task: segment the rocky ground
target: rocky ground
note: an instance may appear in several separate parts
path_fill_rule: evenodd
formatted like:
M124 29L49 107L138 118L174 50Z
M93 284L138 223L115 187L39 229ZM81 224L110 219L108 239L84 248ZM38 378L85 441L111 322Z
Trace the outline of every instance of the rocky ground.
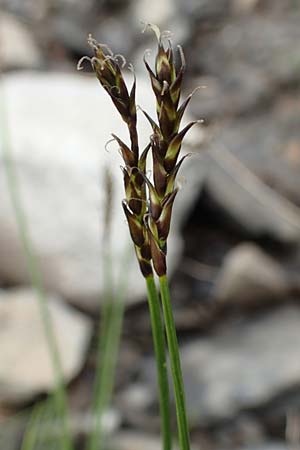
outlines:
M300 2L296 0L169 0L164 3L152 0L150 9L147 1L0 0L0 52L7 113L11 126L10 137L23 187L22 194L56 326L67 331L61 335L65 375L68 382L73 424L79 447L90 425L88 410L92 397L91 384L96 363L95 330L99 298L103 295L100 242L102 199L99 195L99 175L111 164L116 188L112 259L117 262L127 245L125 224L118 206L122 188L118 181L119 160L113 149L100 158L99 147L119 125L105 96L91 78L75 73L76 60L87 52L85 39L88 31L136 64L138 74L142 67L139 61L144 49L152 45L148 35L139 35L140 20L151 21L171 30L184 47L188 64L186 94L201 84L191 103L190 115L205 120L204 126L192 134L186 148L195 152L183 173L186 180L178 201L170 250L174 248L171 286L175 316L180 339L194 449L206 450L244 449L269 450L297 448L300 416L300 305L300 250ZM37 316L7 192L2 166L0 170L1 201L0 210L0 317L0 400L1 436L7 450L15 448L25 423L15 415L51 389L49 361L44 361L42 371L35 367L44 350L40 327L33 326ZM141 285L136 282L127 304L113 406L107 417L107 427L113 432L116 448L127 450L159 448L155 373L148 312ZM144 77L140 75L140 100L153 109ZM25 315L20 306L22 297L28 304ZM140 279L134 267L131 278Z

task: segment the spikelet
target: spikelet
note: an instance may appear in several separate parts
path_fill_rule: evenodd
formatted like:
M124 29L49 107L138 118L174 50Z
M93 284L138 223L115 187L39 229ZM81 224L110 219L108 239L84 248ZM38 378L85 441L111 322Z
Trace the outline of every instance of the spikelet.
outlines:
M182 142L186 134L196 121L190 123L180 131L180 124L185 110L191 98L191 95L180 105L181 88L185 67L185 62L182 49L178 46L178 51L181 62L180 67L176 67L171 39L167 39L167 45L163 44L164 38L156 26L150 24L149 26L156 34L158 45L154 72L144 58L145 65L150 77L152 88L156 98L157 123L145 112L144 112L152 127L151 145L153 165L153 185L149 180L145 180L148 187L150 204L149 211L145 219L148 232L154 269L159 276L166 275L166 264L167 242L171 221L173 204L178 191L175 182L178 171L183 161L187 155L179 159Z

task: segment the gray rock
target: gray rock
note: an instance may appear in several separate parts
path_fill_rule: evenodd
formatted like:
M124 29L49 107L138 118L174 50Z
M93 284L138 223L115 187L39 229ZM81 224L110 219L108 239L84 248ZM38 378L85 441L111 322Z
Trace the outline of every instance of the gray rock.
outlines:
M185 1L181 0L177 0L178 5L179 9L181 15L188 15L190 19L195 20L204 20L222 17L226 16L230 10L230 0L216 0L212 2L208 0L187 0Z
M0 403L16 404L31 400L38 394L51 391L54 386L53 366L50 358L39 308L35 293L31 290L19 289L19 290L0 291L0 348L1 356L0 379ZM85 357L85 353L91 337L91 322L80 313L63 304L60 299L49 297L48 303L61 360L64 378L67 383L76 376L82 367Z
M203 154L202 163L202 169L206 175L205 185L210 194L218 205L231 216L240 227L248 233L254 236L267 236L284 244L299 244L300 238L300 210L276 191L268 186L256 176L229 150L231 146L226 147L219 138L217 142L213 142L207 153ZM269 164L271 165L271 158Z
M136 37L140 34L140 30L136 24L139 24L141 19L134 21L131 12L126 10L117 15L114 14L105 18L93 28L93 34L98 41L108 44L111 49L114 53L121 53L127 60L136 45Z
M259 416L246 412L238 415L233 422L223 423L220 427L217 434L219 439L220 445L218 445L218 448L224 448L235 447L238 441L239 447L245 446L255 448L255 446L259 447L266 439L266 434L264 428L264 423Z
M24 431L27 427L35 429L36 433L35 442L38 442L38 450L46 450L50 448L54 442L60 447L62 430L61 425L57 419L57 412L54 403L46 400L35 402L32 407L28 407L24 411L15 413L5 417L1 417L0 426L0 438L1 446L7 450L15 450L19 445L24 435ZM78 412L73 410L69 417L69 425L74 441L83 436L89 436L95 425L95 419L90 412L82 411ZM113 409L105 410L102 416L102 429L105 434L115 434L120 427L121 423L121 419L117 411ZM30 421L37 409L41 413L33 424Z
M284 306L270 313L262 314L251 319L236 320L220 325L216 332L207 337L199 338L181 346L180 348L186 395L186 400L190 423L191 427L207 426L241 417L242 413L252 408L264 408L280 395L290 392L294 389L299 389L300 365L298 356L300 341L299 325L300 315L300 308L293 306ZM146 360L142 372L142 379L154 397L156 390L155 361ZM248 443L255 444L259 439L259 434L249 437ZM145 406L139 409L140 416L150 413Z
M88 413L77 412L72 414L71 421L70 425L72 430L73 436L78 436L83 434L89 436L95 427L96 419L95 415ZM120 428L121 424L121 417L118 411L114 409L110 408L104 411L101 418L102 428L104 434L112 434L116 432Z
M19 16L26 19L27 21L38 20L44 19L47 14L49 7L49 2L46 0L40 0L37 2L34 0L1 0L1 8L6 11L8 11L12 14Z
M137 412L143 410L141 409L146 409L150 408L153 403L153 393L149 390L145 384L141 383L135 383L130 386L126 388L126 389L123 393L119 395L118 402L121 407L123 411L127 410L131 412Z
M284 84L294 84L299 82L299 76L300 62L298 49L292 44L299 41L300 37L299 21L300 17L298 11L287 14L274 16L266 15L244 15L230 19L222 26L212 32L205 35L200 32L190 51L189 63L203 79L197 80L197 84L206 84L208 88L199 92L196 100L191 105L194 115L209 119L235 114L242 114L272 99L276 93L277 89Z
M136 428L140 428L150 432L155 429L158 429L159 425L159 417L157 413L156 403L157 401L157 385L153 385L150 390L148 383L143 382L133 382L126 386L124 390L117 395L116 403L119 410L126 423ZM156 381L156 376L155 367L150 367L151 378ZM150 416L149 411L154 411ZM153 359L151 363L154 363Z
M193 80L193 85L198 86L206 86L206 88L199 90L191 104L191 111L195 117L199 117L208 120L242 114L257 107L271 97L274 91L274 87L259 69L241 64L237 63L232 63L228 69L223 69L219 74L199 77Z
M206 74L217 75L224 72L228 73L229 68L239 63L245 67L256 68L268 79L269 83L284 83L297 81L300 65L298 49L293 44L300 40L299 17L299 12L294 12L283 17L281 16L256 15L237 18L231 20L215 34L211 35L204 39L200 34L197 42L193 48L196 66Z
M261 4L261 1L259 0L233 0L232 4L233 12L236 14L244 14L251 13L255 8Z
M79 55L81 54L85 54L87 50L87 34L92 31L91 27L87 24L87 20L83 20L80 14L74 10L70 11L67 10L53 16L48 19L47 26L46 28L41 30L40 32L44 40L55 46L60 45L62 48Z
M160 440L156 438L151 435L141 433L125 432L116 434L109 442L108 446L108 450L141 450L139 449L148 450L158 450L161 448L161 444Z
M111 439L108 439L107 450L157 450L161 449L161 440L155 436L147 433L127 431L123 431L115 434ZM178 450L178 446L174 443L174 450ZM191 447L191 450L195 450L195 447Z
M256 319L225 326L215 336L198 340L182 347L182 356L187 394L187 403L193 423L207 423L211 421L233 417L241 410L253 407L259 407L286 390L299 385L300 373L300 364L298 356L300 341L299 325L300 315L300 309L295 307L287 306L279 309L270 314L264 315Z
M78 14L82 14L86 13L90 10L92 9L95 4L95 0L87 0L86 2L82 2L79 0L54 0L53 2L53 6L57 9L71 9L75 10Z
M256 446L247 446L239 448L239 450L287 450L291 447L289 445L283 442L279 442L275 441L273 442L266 442Z
M226 256L216 280L214 291L214 295L221 301L228 304L251 305L259 305L268 301L282 300L287 296L289 284L284 270L279 264L255 245L250 243L243 243L232 249Z
M32 34L30 29L27 26L10 14L1 12L0 17L0 40L1 44L0 49L0 64L2 70L21 69L32 69L39 68L42 63L42 59L41 54Z
M107 95L94 78L69 75L28 73L5 77L4 85L11 143L22 193L22 199L46 288L61 295L84 308L97 308L104 286L101 244L104 214L103 207L106 195L103 185L103 173L109 169L113 179L114 194L111 208L112 212L111 247L112 263L117 277L126 251L132 248L126 223L120 203L124 196L123 182L120 167L122 161L115 143L110 145L107 152L104 147L112 132L127 140L127 131ZM2 165L0 168L0 187L1 197L0 220L0 278L11 283L27 283L28 277ZM188 162L182 172L187 181L178 198L175 208L169 247L169 261L170 271L175 267L183 244L179 236L179 229L199 192L202 180L198 170L202 162L196 159ZM134 302L143 297L145 290L143 277L139 273L135 259L130 252L126 268L130 290L127 302ZM154 114L154 102L148 80L138 79L138 102L149 112ZM152 131L140 112L139 118L141 148L148 140Z
M300 159L300 129L299 106L300 94L296 93L292 96L279 97L274 106L252 117L229 122L216 133L213 146L220 145L228 149L253 172L273 188L298 205L300 204L300 179L299 175Z
M106 6L102 0L101 5L96 5L94 1L90 2L93 6L88 4L89 2L71 2L61 2L67 4L56 11L56 13L49 17L44 35L44 39L69 51L76 55L81 55L92 51L87 45L87 37L90 32L99 42L107 44L113 52L122 54L126 59L130 58L132 50L136 44L136 39L140 30L137 24L140 21L135 21L130 11L126 6L124 0L122 9L116 4L114 8L112 2ZM106 11L109 6L113 8L111 13Z

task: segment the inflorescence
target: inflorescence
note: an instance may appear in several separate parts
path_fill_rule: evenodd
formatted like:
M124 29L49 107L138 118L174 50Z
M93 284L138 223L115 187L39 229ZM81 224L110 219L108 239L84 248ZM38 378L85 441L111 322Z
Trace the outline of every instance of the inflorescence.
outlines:
M191 99L192 93L180 104L183 75L186 67L183 52L180 46L177 47L180 61L179 67L176 66L172 44L170 37L160 32L156 25L148 25L156 34L158 45L154 71L149 65L144 56L144 62L149 75L156 101L157 121L150 117L147 112L143 111L152 128L149 144L140 152L138 139L137 124L136 83L135 74L131 90L127 88L122 71L126 63L122 55L114 55L106 45L100 44L89 35L88 42L94 53L94 57L84 57L79 61L78 68L82 69L82 62L87 59L90 63L100 83L109 95L118 111L128 128L130 140L129 146L117 136L112 134L114 140L118 143L124 161L123 174L125 190L125 197L122 204L128 223L130 234L135 247L137 258L143 275L147 277L153 273L152 265L158 276L166 275L167 240L170 228L173 204L178 191L176 184L176 177L179 169L186 156L179 157L183 139L188 131L197 121L193 121L180 130L180 126L183 115ZM152 181L147 175L146 168L147 155L151 148L153 165L152 171L153 175Z

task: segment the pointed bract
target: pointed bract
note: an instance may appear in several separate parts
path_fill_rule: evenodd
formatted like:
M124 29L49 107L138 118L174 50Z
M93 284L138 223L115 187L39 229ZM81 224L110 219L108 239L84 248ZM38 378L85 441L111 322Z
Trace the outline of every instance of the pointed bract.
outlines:
M167 53L164 49L162 43L161 45L161 41L158 46L158 53L156 57L156 64L155 62L156 70L156 75L158 80L162 82L165 81L169 83L170 85L171 81L171 67L169 59Z
M195 121L189 123L186 127L184 127L182 131L175 136L169 144L165 158L165 167L168 172L172 170L175 166L177 161L183 139L186 134L195 123L198 123Z
M160 216L157 222L156 223L157 226L159 239L163 241L166 241L169 233L171 220L172 210L175 198L177 194L178 190L179 189L175 189L169 196L166 202L164 203L162 211Z
M166 194L167 195L173 192L177 174L183 162L186 158L191 156L191 154L189 153L182 157L178 163L176 165L168 176L167 184L165 192Z
M136 156L129 148L119 137L114 134L112 134L113 138L118 142L122 155L124 161L127 166L132 167L133 167L138 164L138 162Z
M152 145L153 165L153 177L155 189L157 190L158 196L162 198L165 194L168 177L168 174L165 169L163 163L163 159L159 153L159 151L156 147L155 143L153 143Z
M144 150L141 155L139 159L138 166L139 170L144 174L146 174L146 162L149 151L151 147L151 144L149 143Z
M145 225L147 226L150 243L150 245L152 260L155 271L156 272L158 276L162 276L166 274L166 256L162 249L161 249L159 244L157 240L153 234L150 227L148 223Z
M139 247L143 245L145 240L144 235L143 227L142 225L137 219L134 214L130 210L126 201L122 202L123 209L125 213L127 219L130 232L133 242Z
M147 177L145 177L145 180L149 191L150 205L150 213L154 220L158 219L162 210L162 208L160 200L155 188L153 185Z

